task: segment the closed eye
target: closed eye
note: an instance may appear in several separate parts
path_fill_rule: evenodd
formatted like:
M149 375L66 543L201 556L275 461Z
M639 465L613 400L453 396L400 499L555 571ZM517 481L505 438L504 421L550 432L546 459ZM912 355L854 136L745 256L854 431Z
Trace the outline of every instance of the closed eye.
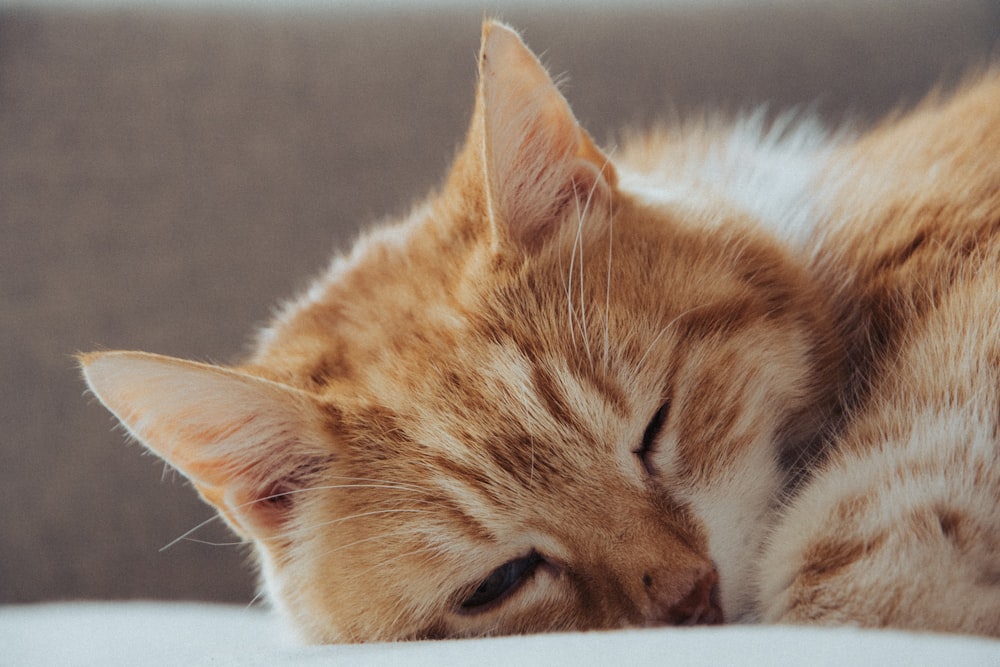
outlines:
M544 557L533 551L527 555L510 561L494 570L460 605L460 611L471 614L480 613L492 608L507 598L530 579L540 565L545 562Z
M633 452L640 460L646 473L652 476L656 475L656 470L652 464L651 459L651 455L655 452L656 442L664 426L670 410L670 400L664 402L652 417L643 434L642 440L639 448L633 451Z

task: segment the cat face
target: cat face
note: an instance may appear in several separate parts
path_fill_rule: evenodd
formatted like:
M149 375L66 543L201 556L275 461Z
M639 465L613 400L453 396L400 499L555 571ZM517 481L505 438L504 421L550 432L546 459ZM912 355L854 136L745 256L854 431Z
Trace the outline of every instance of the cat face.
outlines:
M763 517L782 481L775 441L788 436L791 423L809 398L810 338L795 317L782 316L771 279L766 286L747 284L748 266L705 250L681 266L652 254L611 271L612 295L607 299L607 262L594 246L581 278L591 315L569 310L566 288L573 240L541 262L527 262L513 270L498 267L482 287L464 287L478 298L477 307L453 314L454 329L410 319L398 338L383 341L392 354L331 380L324 388L336 409L328 431L346 450L315 485L338 487L303 494L292 543L299 557L286 568L292 599L308 600L306 622L322 619L320 627L338 627L347 608L360 610L348 637L445 636L716 620L721 608L734 617L746 611L751 562L767 524ZM622 240L620 257L643 257L642 248L663 247L654 237ZM676 298L657 295L650 284L681 285ZM716 266L711 287L692 277L709 273Z
M255 542L269 596L312 642L360 641L717 622L753 614L752 566L768 527L768 514L788 476L779 461L813 436L824 411L820 382L835 373L833 349L811 285L774 244L752 231L750 221L724 207L647 201L632 191L577 123L547 74L513 31L493 23L485 25L476 108L471 130L444 187L400 225L370 235L262 334L255 356L240 369L225 369L136 353L111 353L83 358L90 387L135 435L187 475L239 533Z

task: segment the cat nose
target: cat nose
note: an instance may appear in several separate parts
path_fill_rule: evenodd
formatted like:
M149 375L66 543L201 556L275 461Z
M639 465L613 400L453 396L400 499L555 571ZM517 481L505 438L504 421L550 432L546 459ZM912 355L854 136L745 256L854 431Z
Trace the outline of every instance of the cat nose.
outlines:
M722 624L724 619L720 601L718 581L718 574L714 566L710 566L706 571L693 573L693 582L678 595L674 586L658 586L657 575L653 573L643 574L643 583L652 603L648 620L651 625L664 625L685 626ZM658 589L670 588L672 595L665 595L658 593Z

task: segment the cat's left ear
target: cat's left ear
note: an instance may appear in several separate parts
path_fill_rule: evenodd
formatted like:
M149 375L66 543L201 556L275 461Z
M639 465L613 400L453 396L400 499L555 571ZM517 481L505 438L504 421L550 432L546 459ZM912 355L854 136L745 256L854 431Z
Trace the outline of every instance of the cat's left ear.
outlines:
M265 539L280 535L291 513L296 491L333 458L331 438L324 430L323 412L312 396L291 387L236 370L139 352L110 352L84 355L79 359L89 388L137 439L190 479L205 500L215 506L237 532L249 538Z
M579 213L607 204L618 179L614 167L576 120L567 102L541 63L512 29L498 22L486 22L483 27L476 115L470 140L480 140L488 213L495 240L502 244L508 240L529 248L550 234L554 226L569 218L566 208L571 206Z

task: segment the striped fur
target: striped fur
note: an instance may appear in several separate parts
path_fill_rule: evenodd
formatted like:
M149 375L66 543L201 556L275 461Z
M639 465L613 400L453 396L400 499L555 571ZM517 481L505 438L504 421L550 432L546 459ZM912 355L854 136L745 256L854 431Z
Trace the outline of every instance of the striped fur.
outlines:
M842 623L1000 634L1000 468L998 464L1000 284L995 270L1000 249L1000 78L988 77L947 103L933 103L860 137L830 136L810 124L768 126L758 117L730 126L704 124L637 137L611 159L597 148L535 57L509 27L485 24L476 107L466 141L443 185L404 220L369 234L277 315L244 365L225 369L130 351L87 355L81 361L90 387L136 437L182 471L237 532L256 545L266 594L309 642L368 641L733 621Z

